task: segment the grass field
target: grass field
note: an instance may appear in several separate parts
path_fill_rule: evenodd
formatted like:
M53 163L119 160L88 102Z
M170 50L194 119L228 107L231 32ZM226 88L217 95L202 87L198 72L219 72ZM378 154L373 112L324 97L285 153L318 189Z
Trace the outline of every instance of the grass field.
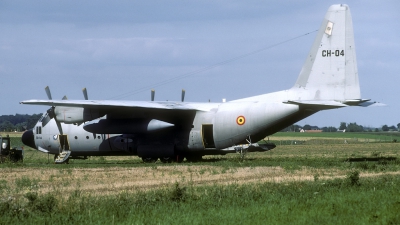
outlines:
M269 137L270 141L278 145L297 144L302 144L308 142L305 144L335 144L356 143L360 143L379 142L383 143L390 142L395 142L400 141L400 132L365 132L361 133L343 132L331 132L311 133L289 132L279 132Z
M263 153L250 153L242 160L236 153L223 156L208 156L200 163L163 164L159 162L154 164L145 164L137 157L92 157L88 160L70 160L70 164L54 165L46 154L26 148L24 163L0 163L0 224L41 224L46 223L69 224L74 223L97 224L228 224L236 223L251 224L400 224L400 162L399 157L400 143L376 141L365 142L359 140L364 138L379 140L385 135L372 133L376 138L361 136L332 136L308 134L279 133L269 138L276 141L305 138L305 143L281 145L271 151ZM352 139L352 143L320 141ZM14 145L20 145L16 137L12 139Z

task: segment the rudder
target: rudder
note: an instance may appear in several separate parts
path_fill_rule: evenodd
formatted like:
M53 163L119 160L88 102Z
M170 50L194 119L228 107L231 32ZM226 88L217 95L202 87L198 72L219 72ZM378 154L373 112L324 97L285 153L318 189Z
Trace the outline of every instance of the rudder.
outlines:
M351 99L360 99L360 93L354 39L354 35L351 16L349 7L344 4L339 5L334 5L330 6L321 25L316 38L308 55L306 61L292 90L296 92L298 99L305 100L330 100L343 101Z

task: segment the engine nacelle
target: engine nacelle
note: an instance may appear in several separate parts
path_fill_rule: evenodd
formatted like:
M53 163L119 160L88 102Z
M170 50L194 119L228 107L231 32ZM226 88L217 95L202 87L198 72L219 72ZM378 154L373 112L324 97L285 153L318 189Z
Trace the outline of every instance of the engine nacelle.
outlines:
M58 106L54 108L54 113L58 121L61 122L68 124L77 123L82 123L84 122L93 120L103 116L105 114L101 115L98 110L84 109L85 108L75 107L66 107Z
M161 130L169 127L173 127L175 125L166 122L154 119L99 119L101 120L96 120L88 122L82 128L88 132L100 134L142 134Z

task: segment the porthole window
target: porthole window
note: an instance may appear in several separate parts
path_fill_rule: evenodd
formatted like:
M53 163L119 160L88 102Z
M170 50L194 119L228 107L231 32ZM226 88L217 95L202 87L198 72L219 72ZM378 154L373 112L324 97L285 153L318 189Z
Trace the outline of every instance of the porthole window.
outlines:
M86 139L89 139L89 136L86 136Z
M75 139L78 139L77 135L76 137L75 135Z

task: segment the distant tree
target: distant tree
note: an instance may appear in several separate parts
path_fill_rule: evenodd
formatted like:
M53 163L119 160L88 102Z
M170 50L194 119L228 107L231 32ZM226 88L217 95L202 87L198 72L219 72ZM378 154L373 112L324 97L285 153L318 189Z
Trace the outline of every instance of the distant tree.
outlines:
M307 124L303 126L303 129L306 130L311 130L311 126L308 124Z
M330 126L331 127L323 127L322 130L324 132L337 132L338 129L334 127Z
M34 114L28 118L26 122L27 122L26 127L27 130L32 129L35 125L42 115L43 114Z
M12 131L24 131L24 130L33 128L39 119L42 115L43 114L36 114L30 115L24 114L26 115L19 114L15 114L17 115L4 115L0 116L0 130L9 132Z
M19 123L15 125L15 130L19 132L25 131L27 127L27 122L21 122L23 123Z
M359 125L356 124L358 123L349 123L347 127L346 132L363 132L364 130L363 126Z
M389 130L392 131L397 131L397 128L393 125L389 127Z
M345 122L341 122L339 128L339 130L343 130L347 129L347 124Z
M383 125L382 127L382 131L389 131L389 127L387 125Z
M400 123L399 124L398 122L397 127L400 132Z
M296 124L293 125L289 126L281 130L281 132L299 132L301 128L302 127Z
M7 120L5 121L4 122L0 124L0 131L9 132L10 132L14 131L15 127L14 126L10 121Z
M379 132L379 129L377 128L376 127L374 131L376 132Z

